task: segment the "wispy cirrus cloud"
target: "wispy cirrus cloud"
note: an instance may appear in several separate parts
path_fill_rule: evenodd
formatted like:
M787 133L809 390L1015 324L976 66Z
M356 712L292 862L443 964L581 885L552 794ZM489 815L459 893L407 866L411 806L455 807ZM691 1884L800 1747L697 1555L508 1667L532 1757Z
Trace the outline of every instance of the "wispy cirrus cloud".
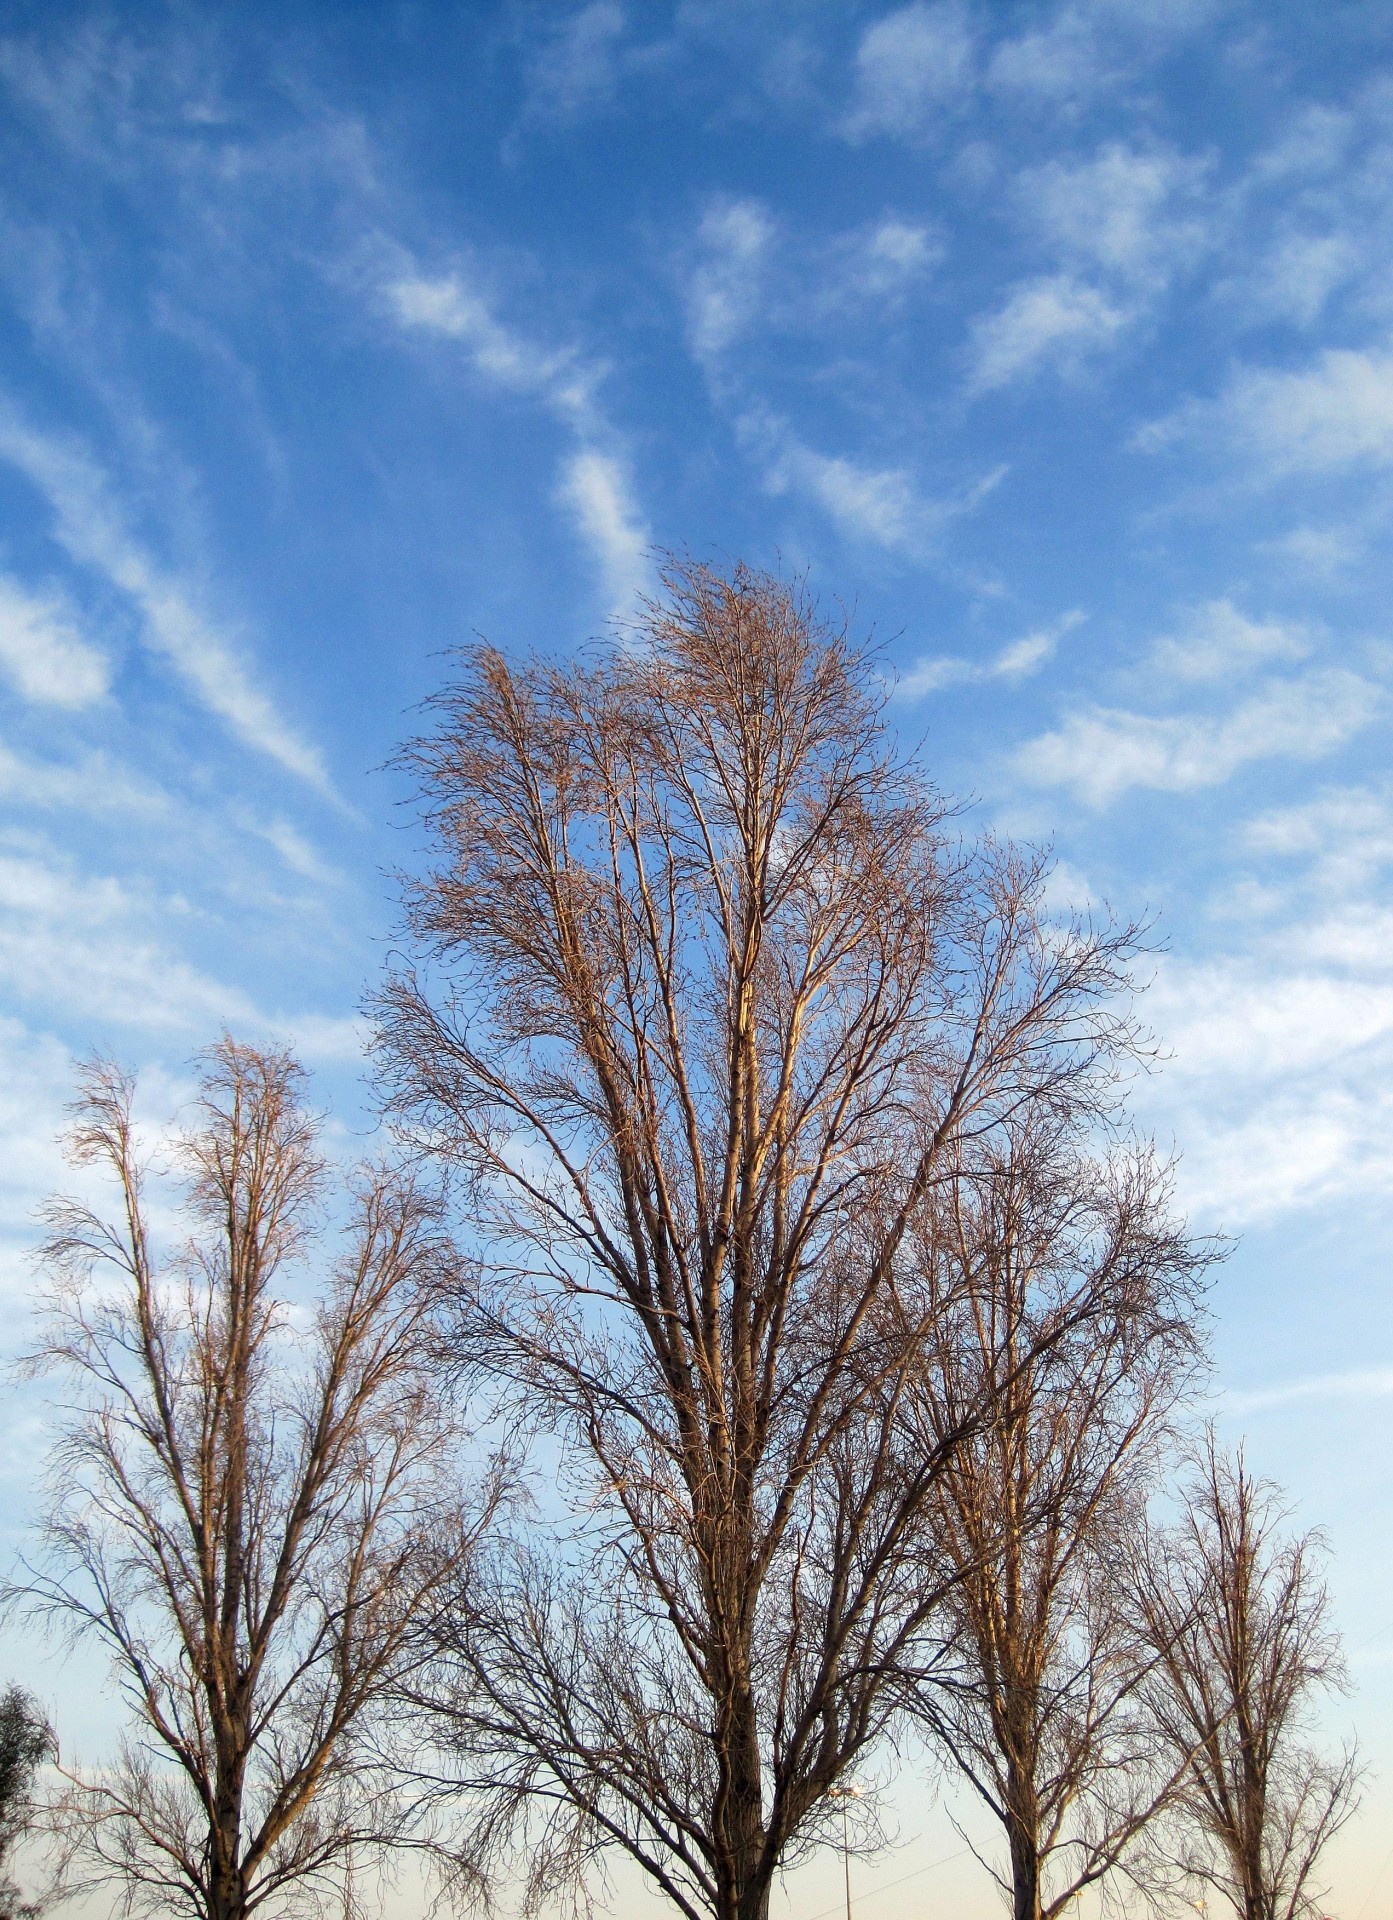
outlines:
M361 1058L363 1026L356 1018L268 1009L249 989L204 967L187 951L181 932L193 916L187 899L141 876L88 870L69 854L58 853L41 841L11 834L0 840L0 984L11 1007L22 1008L40 1031L48 1022L184 1046L201 1045L210 1034L229 1026L242 1035L288 1041L326 1062ZM314 880L329 878L302 834L289 822L273 822L259 833L274 844L287 865L315 865Z
M100 700L110 687L111 669L108 657L82 635L76 615L60 594L33 594L15 580L0 575L0 668L25 698L38 703L79 709Z
M76 759L64 761L34 759L0 744L0 796L24 812L56 812L105 820L117 815L151 821L172 816L172 805L167 793L104 752L89 752Z
M1363 264L1363 251L1354 233L1295 230L1281 235L1238 283L1238 291L1261 318L1285 319L1306 330L1316 325L1334 294L1357 276Z
M1245 822L1240 839L1245 852L1287 860L1307 859L1324 892L1342 895L1365 888L1386 868L1393 868L1393 813L1386 795L1369 787L1325 787L1309 800L1269 810Z
M838 340L849 322L864 324L868 311L893 316L909 292L928 278L947 251L938 227L893 213L817 240L790 236L763 201L747 197L715 200L705 208L683 267L682 288L689 348L717 387L730 382L732 351L755 339L767 344L776 335Z
M130 530L102 469L77 442L46 435L22 423L9 411L0 412L0 457L24 474L52 509L56 537L75 562L96 572L125 596L137 613L146 648L172 666L185 688L238 739L330 798L334 792L322 755L283 718L269 693L257 682L248 654L199 605L193 587L158 562Z
M1234 825L1232 866L1206 904L1211 929L1220 935L1211 952L1163 955L1148 1000L1148 1015L1165 1041L1170 1058L1162 1073L1138 1090L1146 1123L1181 1141L1180 1184L1185 1204L1234 1226L1332 1202L1381 1200L1393 1192L1393 916L1387 902L1387 874L1393 866L1393 802L1383 788L1329 786L1309 799L1265 810Z
M944 245L935 228L891 214L813 243L792 237L761 200L722 198L707 204L690 246L677 258L689 350L703 371L711 398L730 417L738 442L754 458L768 494L799 496L816 504L848 539L912 557L926 556L949 520L972 506L1002 476L998 471L959 498L936 499L926 495L910 462L861 452L823 451L764 397L762 389L778 382L779 341L793 337L835 357L844 352L847 325L863 330L868 309L890 317L943 257Z
M1064 0L1044 22L1000 40L992 51L986 73L986 85L1004 99L1033 99L1054 106L1075 106L1131 78L1155 53L1206 23L1215 11L1216 0L1171 0L1167 6L1107 4L1107 0Z
M780 434L774 422L760 421L759 434L768 439L774 426L773 444L765 469L765 487L775 495L796 490L815 500L845 533L889 550L918 551L935 526L935 511L920 497L912 475L904 468L873 469L843 456L825 454L811 448L786 428Z
M1360 902L1298 890L1284 896L1275 889L1237 951L1204 959L1166 956L1148 996L1147 1017L1165 1040L1168 1057L1163 1072L1139 1092L1138 1118L1184 1147L1179 1176L1183 1202L1207 1218L1236 1226L1335 1199L1393 1194L1393 978L1386 960L1389 927L1380 928L1382 947L1359 939L1367 914ZM1325 915L1324 942L1306 944L1306 915ZM1337 959L1328 950L1333 943L1346 951Z
M11 999L42 1014L58 1013L87 1023L200 1037L228 1021L249 1030L265 1024L246 991L214 978L179 953L174 933L184 915L176 903L147 884L110 874L86 875L71 861L20 845L0 850L0 977Z

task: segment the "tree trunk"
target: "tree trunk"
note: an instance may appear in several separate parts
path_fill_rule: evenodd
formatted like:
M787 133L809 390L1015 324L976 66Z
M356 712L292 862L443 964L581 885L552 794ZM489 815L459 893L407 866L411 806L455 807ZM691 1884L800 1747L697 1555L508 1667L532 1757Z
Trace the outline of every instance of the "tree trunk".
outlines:
M1038 1850L1034 1838L1017 1823L1013 1823L1010 1834L1010 1847L1013 1888L1013 1920L1040 1920L1040 1878Z
M246 1912L246 1890L241 1874L236 1867L214 1869L211 1879L209 1905L209 1920L243 1920Z
M725 1758L728 1771L727 1801L725 1823L731 1870L731 1909L729 1920L766 1920L769 1902L769 1886L765 1866L766 1837L763 1818L762 1774L757 1721L752 1694L747 1682L738 1682L729 1722L729 1742Z
M208 1888L209 1920L245 1920L247 1891L242 1862L242 1798L239 1766L229 1767L217 1793L212 1810Z
M761 1878L757 1883L753 1883L746 1888L738 1906L738 1920L768 1920L770 1901L770 1886L767 1878Z

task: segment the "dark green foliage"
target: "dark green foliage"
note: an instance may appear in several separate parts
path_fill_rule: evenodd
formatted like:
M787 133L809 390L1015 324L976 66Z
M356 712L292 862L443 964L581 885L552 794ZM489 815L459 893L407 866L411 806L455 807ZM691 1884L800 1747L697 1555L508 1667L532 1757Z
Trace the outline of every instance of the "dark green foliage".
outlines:
M33 1787L36 1773L44 1760L57 1753L54 1735L36 1700L21 1687L13 1684L0 1695L0 1920L28 1920L39 1911L36 1903L25 1903L18 1885L8 1870L12 1852L29 1828L33 1817Z

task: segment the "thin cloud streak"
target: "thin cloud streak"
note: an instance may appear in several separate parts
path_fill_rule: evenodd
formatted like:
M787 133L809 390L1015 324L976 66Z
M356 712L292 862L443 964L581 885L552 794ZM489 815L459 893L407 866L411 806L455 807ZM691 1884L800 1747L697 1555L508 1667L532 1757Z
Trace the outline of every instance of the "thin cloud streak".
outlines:
M955 656L923 656L892 684L897 698L913 700L947 687L996 680L1014 684L1035 676L1054 657L1061 639L1080 625L1087 617L1080 609L1072 609L1050 626L1037 629L1006 646L988 663L977 663Z
M606 579L615 613L630 610L636 597L652 585L652 570L648 557L652 542L648 527L639 519L621 463L614 457L592 450L582 450L564 465L557 498L572 512L578 528L597 556Z
M1337 1401L1393 1397L1393 1366L1380 1369L1364 1369L1314 1376L1263 1389L1225 1392L1222 1408L1227 1415L1241 1416L1303 1401Z

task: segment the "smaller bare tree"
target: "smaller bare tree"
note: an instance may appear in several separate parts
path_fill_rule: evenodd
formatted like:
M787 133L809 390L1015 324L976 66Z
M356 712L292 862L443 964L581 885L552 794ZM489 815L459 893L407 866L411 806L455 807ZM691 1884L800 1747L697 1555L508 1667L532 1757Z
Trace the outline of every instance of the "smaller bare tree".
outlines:
M344 1868L403 1837L403 1810L369 1748L369 1730L408 1658L411 1627L445 1581L454 1590L472 1538L442 1470L444 1417L427 1372L431 1307L446 1252L434 1202L410 1179L375 1165L351 1184L343 1252L309 1308L293 1312L273 1291L292 1263L309 1252L328 1181L300 1069L290 1056L224 1041L204 1057L197 1122L172 1148L190 1238L164 1262L156 1256L128 1077L105 1061L84 1069L69 1157L115 1178L114 1219L70 1199L51 1203L44 1261L52 1282L38 1364L57 1368L73 1391L51 1464L41 1560L22 1592L41 1617L106 1649L136 1725L112 1767L71 1782L57 1822L91 1884L115 1883L136 1907L227 1920L341 1886Z
M934 1486L931 1579L948 1590L928 1662L912 1696L916 1713L1004 1830L1010 1867L997 1877L1017 1920L1049 1920L1115 1867L1167 1793L1169 1766L1142 1714L1139 1695L1152 1658L1128 1605L1121 1573L1172 1411L1199 1364L1199 1284L1215 1249L1190 1239L1170 1211L1168 1171L1147 1148L1127 1144L1100 1157L1067 1121L1049 1113L1022 1116L1003 1136L960 1151L919 1242L924 1266L951 1307L939 1320L917 1391L905 1400L915 1446L932 1451L973 1406L988 1408L946 1460Z
M1274 1484L1250 1475L1241 1451L1232 1459L1221 1452L1211 1431L1199 1455L1183 1521L1152 1539L1141 1566L1140 1603L1157 1661L1149 1699L1155 1721L1184 1775L1172 1818L1162 1830L1161 1860L1193 1887L1214 1889L1246 1920L1293 1920L1315 1911L1322 1892L1313 1882L1319 1856L1356 1808L1359 1770L1353 1746L1330 1759L1309 1741L1311 1713L1320 1695L1347 1687L1341 1643L1332 1622L1318 1534L1292 1536L1281 1531L1286 1514Z

